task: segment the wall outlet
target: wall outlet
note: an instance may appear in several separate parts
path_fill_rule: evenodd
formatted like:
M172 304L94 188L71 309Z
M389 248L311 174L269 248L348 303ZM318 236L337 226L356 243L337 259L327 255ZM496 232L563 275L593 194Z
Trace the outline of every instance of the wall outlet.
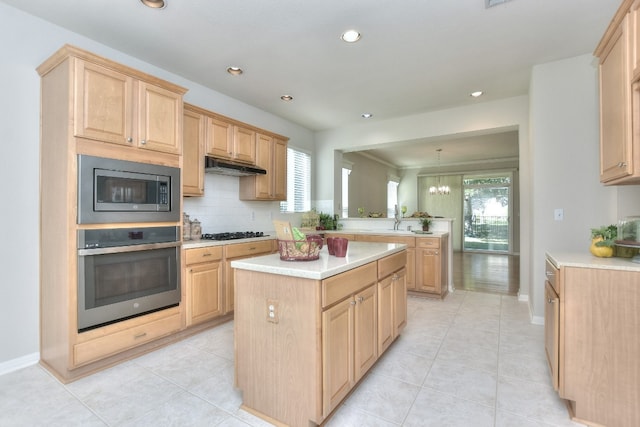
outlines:
M267 321L273 323L278 323L279 321L279 308L278 310L279 305L278 300L271 299L267 299Z
M554 220L558 221L562 221L564 218L564 213L562 208L558 208L554 210Z

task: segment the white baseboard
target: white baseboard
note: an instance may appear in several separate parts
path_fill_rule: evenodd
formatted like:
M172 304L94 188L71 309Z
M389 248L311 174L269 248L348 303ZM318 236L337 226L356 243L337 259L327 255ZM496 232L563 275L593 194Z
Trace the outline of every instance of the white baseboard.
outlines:
M15 359L9 360L5 362L0 363L0 375L3 375L38 363L40 358L39 351L35 353L29 354Z
M531 316L531 323L537 325L544 325L544 317L542 316Z

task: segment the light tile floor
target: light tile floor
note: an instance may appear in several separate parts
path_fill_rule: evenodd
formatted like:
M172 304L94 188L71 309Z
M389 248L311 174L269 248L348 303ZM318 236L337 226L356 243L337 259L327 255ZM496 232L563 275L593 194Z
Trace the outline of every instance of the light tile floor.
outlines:
M327 423L327 427L442 426L483 427L579 426L569 420L565 407L551 386L544 355L543 327L530 324L527 304L520 302L514 297L457 290L443 301L411 297L408 301L408 324L404 332ZM233 387L233 324L227 323L172 345L64 386L38 365L0 376L0 426L248 426L261 427L271 425L239 409L242 397Z

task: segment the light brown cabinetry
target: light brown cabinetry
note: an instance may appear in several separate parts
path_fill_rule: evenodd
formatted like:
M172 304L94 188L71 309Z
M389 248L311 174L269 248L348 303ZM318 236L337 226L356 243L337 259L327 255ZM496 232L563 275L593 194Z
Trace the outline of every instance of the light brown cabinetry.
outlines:
M206 123L206 117L195 111L190 110L186 103L184 109L183 130L183 169L182 182L183 196L200 196L204 195L204 147Z
M555 272L555 282L551 279L547 281L548 297L558 296L558 323L556 327L545 325L545 344L547 352L551 353L552 378L554 383L553 359L556 353L553 345L558 345L557 358L558 389L560 397L567 400L570 414L575 420L592 425L619 427L628 427L640 425L640 364L637 359L640 352L640 286L640 271L621 269L577 267L560 265L559 270L552 266L547 269ZM556 309L547 301L548 309L545 313L545 322L554 322Z
M75 88L74 107L75 118L74 123L74 136L127 146L173 154L181 154L182 128L182 91L176 92L175 88L167 89L151 82L145 81L110 67L75 58L74 81Z
M234 271L230 266L231 261L261 255L268 254L274 252L273 240L258 241L225 245L224 250L225 279L224 284L225 293L224 302L224 314L233 312L234 308L235 288L235 278Z
M545 310L544 314L545 322L545 352L547 359L554 390L558 390L559 386L559 340L560 326L559 322L560 310L560 301L559 297L560 281L559 273L557 268L547 260L546 265L545 296Z
M228 159L249 164L255 164L256 158L256 149L255 130L229 121L219 116L208 116L207 121L206 150L208 155L218 158Z
M638 80L640 77L638 65L640 61L639 48L638 9L640 5L638 1L625 0L619 9L596 49L595 54L599 59L600 115L600 181L606 184L627 184L640 182L640 97Z
M209 246L209 247L189 249L185 250L186 320L186 326L210 320L224 314L223 286L223 270L222 255L223 251L221 246Z
M399 243L407 245L406 256L406 285L408 290L416 290L415 281L415 274L416 270L415 265L415 251L416 237L402 236L376 235L373 234L369 235L357 234L359 235L352 235L351 240L387 243Z
M378 295L380 287L379 278L385 279L396 274L401 277L405 255L401 252L321 280L316 280L240 269L236 270L236 290L237 294L234 323L236 342L236 384L243 394L243 408L276 424L299 426L323 423L381 355L378 328L380 321L406 317L406 299L396 298L385 290L385 303L381 305ZM402 321L397 321L400 332ZM387 304L390 297L393 303Z
M266 170L268 174L264 175L249 176L240 178L240 200L268 200L281 201L286 200L287 194L287 141L268 135L258 133L256 136L256 165Z
M448 274L447 261L447 248L448 240L442 237L440 238L432 237L434 238L416 238L416 290L438 295L442 297L447 293Z
M405 253L399 253L378 261L378 353L382 354L389 346L400 334L402 330L406 325L407 313L406 262L407 257Z
M78 267L77 234L82 227L77 224L77 154L82 154L180 167L182 139L182 96L185 89L83 50L66 45L39 66L37 70L41 77L41 141L40 188L41 196L40 229L40 362L65 383L146 351L183 328L182 307L175 307L78 333ZM177 222L166 225L181 225Z

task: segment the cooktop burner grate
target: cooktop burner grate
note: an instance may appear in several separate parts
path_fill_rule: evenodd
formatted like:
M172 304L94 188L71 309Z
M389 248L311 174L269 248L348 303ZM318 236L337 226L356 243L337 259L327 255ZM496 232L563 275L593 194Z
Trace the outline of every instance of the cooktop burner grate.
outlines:
M249 231L245 232L226 232L210 234L202 234L202 239L211 240L230 240L250 238L261 237L266 237L263 232L258 232Z

